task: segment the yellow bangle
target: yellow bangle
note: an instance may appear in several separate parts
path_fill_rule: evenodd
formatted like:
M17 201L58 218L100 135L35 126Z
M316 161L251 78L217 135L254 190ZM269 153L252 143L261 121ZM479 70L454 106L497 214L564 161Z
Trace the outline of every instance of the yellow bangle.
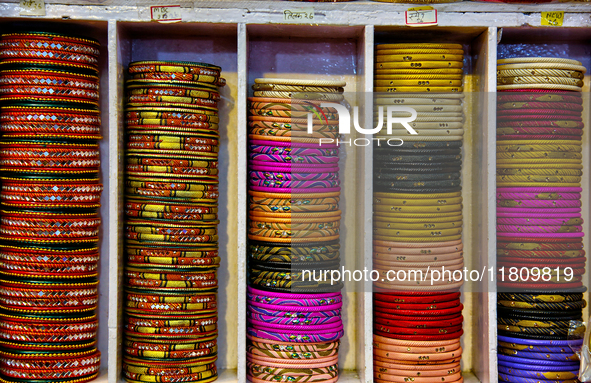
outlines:
M374 212L391 212L392 214L401 213L405 214L418 213L424 214L425 213L440 213L457 212L462 210L463 206L462 204L453 204L455 205L435 206L402 206L380 205L374 205Z
M497 160L497 169L583 169L583 166L581 162L574 164L575 163L567 164L561 163L559 164L555 163L525 164L501 163Z
M405 199L431 199L450 198L454 198L461 197L461 192L442 193L428 194L399 193L375 192L373 195L374 198L382 198Z
M438 61L463 62L464 57L463 55L441 54L416 54L412 55L408 54L400 55L382 54L381 51L377 51L375 55L375 62L379 63L382 62L421 62Z
M575 152L579 153L582 152L582 145L497 145L497 153L506 152L506 153L519 152L526 153L531 151L532 152L550 151L551 152Z
M402 223L380 222L374 222L374 228L382 229L399 230L435 230L446 229L461 228L463 224L463 221L456 221L452 222L438 222L440 223L432 222L416 223L412 224L408 223Z
M444 69L459 68L463 68L463 62L459 61L414 61L412 62L380 62L375 64L375 69Z
M530 151L528 152L496 152L497 159L512 159L516 160L523 159L535 159L539 158L544 159L582 159L582 154L574 152L545 151Z
M434 79L435 80L421 79L414 80L375 80L374 85L377 89L378 87L403 86L411 86L422 87L431 86L435 87L437 86L458 87L462 86L462 80Z
M548 183L534 182L497 182L497 187L541 187ZM581 187L581 183L559 183L561 184L556 184L553 186L566 187L577 187L577 188Z
M434 48L424 48L418 48L410 49L412 48L400 49L380 49L378 44L378 49L376 50L376 54L389 55L405 55L428 54L444 54L459 55L464 56L464 49L456 49Z
M376 46L376 50L395 49L463 49L463 46L461 44L441 43L393 43L391 44L380 44Z
M434 86L429 86L425 85L424 87L410 86L384 87L374 87L374 92L380 93L381 92L385 93L404 92L430 92L434 93L443 92L463 92L463 87L460 86L456 87Z
M374 235L374 240L386 241L397 242L425 243L426 242L444 242L460 240L462 237L462 235L445 236L435 237L395 237L378 235Z
M462 197L455 197L457 198L433 199L410 199L412 198L404 199L382 198L374 198L374 204L381 204L397 206L440 206L457 204L461 204L463 199Z
M519 175L552 176L582 176L583 173L582 170L574 169L524 169L518 168L520 169L497 169L497 175Z
M377 223L382 224L389 224L393 223L408 224L414 224L437 223L462 222L463 218L462 212L458 212L454 215L445 217L433 218L400 218L396 216L390 217L384 217L376 215L373 216L373 221L375 225Z
M374 235L398 237L437 237L459 235L462 233L462 228L460 227L450 229L434 230L404 230L388 229L374 228Z
M581 183L581 177L573 176L547 176L525 175L524 176L518 175L496 175L497 182L529 182L552 183Z
M378 211L374 211L374 219L384 220L397 219L433 219L446 218L449 220L441 222L447 222L452 219L457 220L456 216L461 216L461 211L457 211L442 213L407 213L389 212L391 211L384 212Z

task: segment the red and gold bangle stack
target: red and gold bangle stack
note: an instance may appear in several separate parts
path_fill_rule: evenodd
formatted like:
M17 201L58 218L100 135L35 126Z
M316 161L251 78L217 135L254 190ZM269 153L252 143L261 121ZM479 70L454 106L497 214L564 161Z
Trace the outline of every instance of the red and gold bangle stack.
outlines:
M462 382L460 362L462 352L460 341L463 320L459 289L462 285L463 253L462 236L463 214L461 179L463 134L463 48L461 44L415 43L377 44L376 51L376 72L374 84L376 118L383 118L387 107L403 105L417 113L411 125L417 134L411 134L400 126L388 133L384 130L375 136L380 141L374 142L374 226L373 269L378 271L380 277L374 283L374 376L377 383L414 381ZM440 279L431 280L433 273L439 273Z
M98 324L96 312L98 304L99 218L98 211L102 189L99 179L100 158L99 154L100 124L98 105L98 65L99 43L95 40L47 33L31 32L6 34L0 39L0 169L2 176L0 222L0 306L2 313L0 320L0 369L1 381L37 381L84 382L97 377L100 365L100 354L96 347Z
M218 88L226 83L220 76L221 68L215 65L189 62L145 61L129 64L130 78L127 83L128 100L125 111L127 142L125 224L126 247L125 291L126 303L125 313L123 375L129 383L165 381L208 382L218 378L215 363L217 356L217 268L219 264L217 232L219 121L217 104L220 96Z
M570 371L576 379L580 363L577 355L568 347L558 359L552 356L558 345L583 343L584 326L576 328L573 324L581 320L586 302L583 298L586 259L583 243L582 194L583 152L582 137L584 130L583 109L588 100L584 100L582 91L585 68L579 61L553 57L516 57L497 60L497 67L497 266L500 270L497 275L498 300L499 381L515 382L550 371L557 376L559 371ZM536 348L522 346L535 344Z
M322 102L338 103L343 100L345 81L333 81L260 78L253 84L254 97L249 98L249 178L248 276L249 290L247 302L247 332L249 339L247 354L247 374L249 380L256 383L270 381L335 382L338 378L338 352L339 340L344 334L341 316L341 284L303 278L303 270L313 270L315 274L338 268L340 264L339 241L341 213L339 209L340 191L338 138L338 114L336 108L321 107ZM284 317L291 311L298 311L298 317L294 321ZM312 131L308 133L308 116L311 116Z

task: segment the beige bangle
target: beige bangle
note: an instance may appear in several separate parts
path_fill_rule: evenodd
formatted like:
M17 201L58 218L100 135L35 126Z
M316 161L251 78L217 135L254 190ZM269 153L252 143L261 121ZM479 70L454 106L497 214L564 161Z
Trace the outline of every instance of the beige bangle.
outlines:
M515 69L526 70L538 69L569 70L578 71L586 74L586 68L581 65L566 64L558 63L521 63L519 64L505 64L497 66L497 70L511 70Z
M292 79L270 78L258 78L254 80L256 84L272 84L283 85L306 86L333 87L345 87L347 82L343 81L314 80Z
M582 80L574 78L566 77L548 77L526 76L522 76L518 77L497 77L497 85L520 84L553 84L568 85L581 87L585 84Z
M497 60L497 64L503 64L524 63L556 63L578 65L582 65L582 63L578 61L569 59L549 57L517 57L511 58L501 59Z
M505 77L528 76L540 76L563 77L567 77L580 79L584 79L584 74L579 71L570 70L548 69L532 69L528 70L524 69L515 69L511 70L497 70L497 77Z
M568 85L550 84L512 84L510 85L498 85L496 90L502 90L525 89L538 89L559 90L565 90L579 92L583 89L581 87Z
M267 91L255 91L253 96L260 97L283 98L305 99L326 101L331 102L338 102L344 100L344 96L342 94L334 93L324 93L302 92L289 92Z

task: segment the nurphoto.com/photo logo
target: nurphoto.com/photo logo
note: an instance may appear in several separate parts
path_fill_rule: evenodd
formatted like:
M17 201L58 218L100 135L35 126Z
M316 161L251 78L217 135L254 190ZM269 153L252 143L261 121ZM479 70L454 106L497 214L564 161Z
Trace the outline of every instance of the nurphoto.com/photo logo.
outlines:
M335 108L339 117L339 134L346 135L351 133L351 117L349 111L346 106L337 103L323 102L319 106L312 104L315 113L307 113L307 133L312 134L314 130L313 127L313 119L315 115L328 124L328 120L321 108ZM409 125L417 118L417 113L414 108L403 106L394 105L386 107L386 134L391 136L394 124L400 124L406 129L409 134L414 135L419 134ZM362 134L369 135L373 135L379 133L384 128L384 107L379 105L378 112L378 122L376 127L371 129L362 128L359 123L359 106L353 106L353 124L356 131ZM319 138L319 144L337 144L348 143L352 146L366 146L370 145L372 140L365 138L350 139L347 141L329 138ZM378 141L379 146L382 140L387 146L402 146L403 140L399 138L373 138ZM401 112L410 114L410 116L400 117L393 114L397 112Z

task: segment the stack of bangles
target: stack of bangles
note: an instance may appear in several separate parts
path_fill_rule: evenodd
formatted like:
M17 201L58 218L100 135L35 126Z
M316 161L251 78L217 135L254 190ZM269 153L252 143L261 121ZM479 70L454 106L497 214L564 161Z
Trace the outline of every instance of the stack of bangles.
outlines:
M386 119L388 105L401 105L414 109L418 116L410 125L418 134L412 134L400 125L390 133L383 129L374 139L373 268L381 275L374 285L374 374L376 383L418 381L462 382L460 362L462 352L460 341L463 321L460 289L464 279L451 277L464 269L462 237L463 214L461 182L463 131L463 49L461 44L377 44L374 86L375 127ZM438 282L419 276L434 267L444 275ZM396 112L395 116L408 116L408 112ZM405 141L392 140L395 136Z
M100 354L97 348L98 308L99 212L102 185L99 180L100 160L99 151L100 129L98 60L100 43L92 39L41 32L7 33L0 37L0 168L2 179L0 198L0 382L84 382L97 378L100 365Z
M319 105L323 102L339 102L343 100L343 88L347 83L340 81L315 81L280 79L256 79L253 87L254 97L249 98L249 167L248 188L249 218L247 324L248 343L247 356L247 376L252 382L281 381L334 382L338 379L338 353L339 339L343 337L341 283L331 284L330 280L317 281L304 275L304 270L318 272L340 268L339 230L341 215L339 208L340 194L338 136L338 115L335 108L324 108ZM307 114L312 115L313 133L307 133Z
M580 363L575 352L580 347L585 330L582 320L582 311L586 304L582 293L586 291L583 281L586 259L583 247L583 222L581 214L582 141L583 129L583 100L581 89L586 69L578 61L560 58L540 57L518 57L497 60L497 221L498 309L499 381L522 382L544 379L576 382Z
M225 84L220 67L202 63L162 61L144 61L129 63L129 79L126 83L128 96L125 113L127 143L126 158L125 244L126 261L124 338L123 347L123 376L127 382L209 382L217 379L217 271L220 261L218 253L218 152L220 143L218 110L219 88Z

